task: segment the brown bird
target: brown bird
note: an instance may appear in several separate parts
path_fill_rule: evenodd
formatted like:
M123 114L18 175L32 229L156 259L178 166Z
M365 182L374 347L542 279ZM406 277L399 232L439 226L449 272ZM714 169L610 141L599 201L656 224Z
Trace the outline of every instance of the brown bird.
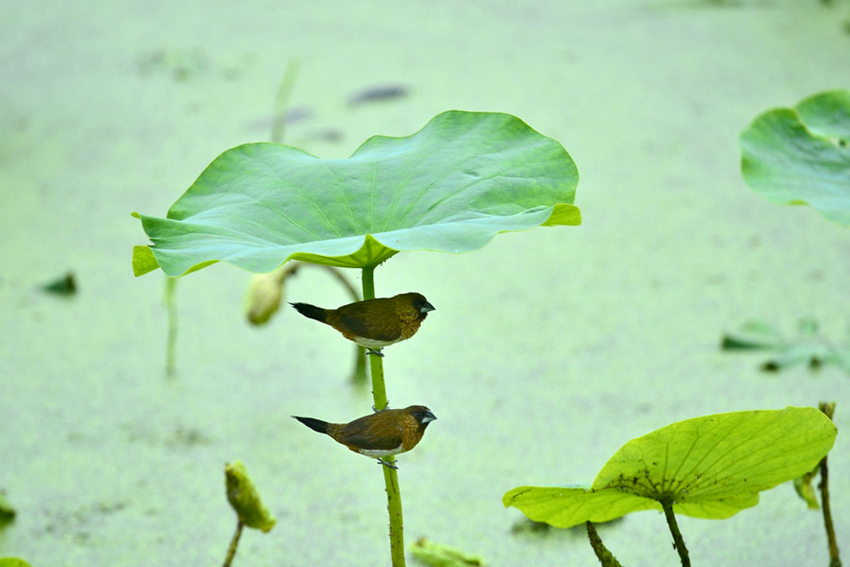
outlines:
M422 438L429 423L437 419L427 407L420 405L415 405L402 409L383 410L354 420L345 424L329 423L315 418L292 416L297 420L317 432L326 434L355 452L370 457L377 458L379 462L391 468L396 468L391 461L386 461L382 458L406 452L415 447Z
M290 303L302 315L329 325L341 333L346 338L366 348L373 354L384 356L380 351L384 347L407 339L413 336L417 331L429 312L436 309L421 294L413 292L400 294L390 298L379 298L351 303L335 309L325 309L305 303Z

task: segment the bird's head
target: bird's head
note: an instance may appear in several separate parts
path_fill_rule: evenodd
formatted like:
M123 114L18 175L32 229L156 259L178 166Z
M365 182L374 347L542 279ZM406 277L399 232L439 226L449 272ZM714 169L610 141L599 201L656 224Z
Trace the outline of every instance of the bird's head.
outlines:
M421 405L415 405L405 408L405 412L413 416L423 429L431 422L437 419L435 415L426 407Z
M410 293L404 294L409 300L414 309L421 314L422 320L426 317L428 312L435 310L434 306L428 302L426 298L421 294L412 292Z

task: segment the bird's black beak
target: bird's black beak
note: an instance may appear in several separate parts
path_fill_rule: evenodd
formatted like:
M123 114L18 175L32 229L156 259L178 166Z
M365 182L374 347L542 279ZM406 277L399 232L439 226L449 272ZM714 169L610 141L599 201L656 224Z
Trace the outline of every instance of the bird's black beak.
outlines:
M436 309L427 301L419 307L419 311L422 313L426 313L432 311Z
M430 410L425 412L422 418L421 423L426 424L437 419L435 415L434 415Z

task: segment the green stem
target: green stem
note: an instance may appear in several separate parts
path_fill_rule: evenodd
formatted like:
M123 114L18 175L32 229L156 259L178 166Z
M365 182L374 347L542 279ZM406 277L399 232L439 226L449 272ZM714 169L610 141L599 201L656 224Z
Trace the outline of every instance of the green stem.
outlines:
M403 515L399 483L396 469L382 465L385 481L387 496L390 528L389 533L392 563L393 567L405 567L403 524ZM371 372L374 407L378 410L386 409L388 405L383 369L382 358L378 356L373 355L368 357ZM374 271L375 266L363 267L362 274L363 300L375 299Z
M827 456L824 456L820 463L820 471L821 480L819 484L825 528L827 535L830 558L829 567L841 567L839 552L832 519L829 495ZM821 411L825 413L832 421L835 404L822 402L819 406Z
M235 555L238 543L239 542L244 525L240 518L237 522L237 526L229 547L227 555L223 564L223 567L228 567L230 566Z
M674 540L674 547L678 553L683 567L690 567L690 562L689 555L682 536L679 530L673 509L673 500L666 498L661 501L667 522Z
M271 141L275 143L282 144L283 142L286 113L290 93L291 93L300 64L298 60L290 60L285 68L284 75L279 86L275 99L273 121L271 135Z
M164 301L166 306L168 319L168 325L166 351L166 377L174 377L176 370L176 343L178 326L177 321L176 292L175 293L177 279L175 278L166 276L166 283L164 295Z
M622 566L613 554L606 548L598 534L592 522L589 519L586 523L586 527L590 543L600 563L604 567L622 567Z

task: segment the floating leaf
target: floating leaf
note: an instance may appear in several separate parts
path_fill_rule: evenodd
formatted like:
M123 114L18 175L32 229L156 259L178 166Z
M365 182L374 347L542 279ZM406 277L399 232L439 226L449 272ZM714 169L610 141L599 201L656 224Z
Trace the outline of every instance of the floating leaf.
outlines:
M263 504L254 484L241 461L237 460L236 463L225 465L226 490L228 500L240 519L246 526L267 532L273 528L276 523L276 519Z
M16 558L0 558L0 567L32 567L29 563L22 559Z
M8 501L2 491L0 491L0 528L2 528L13 521L16 515L16 511Z
M431 567L458 567L485 566L484 560L477 556L469 554L455 548L435 543L425 538L420 538L415 542L411 548L412 554L421 562Z
M253 272L266 273L291 259L342 267L373 267L400 251L431 250L458 253L482 248L499 232L524 230L538 226L580 225L580 211L573 204L578 175L574 162L559 143L536 132L519 119L509 114L449 111L436 116L418 133L400 138L377 136L368 139L349 159L319 159L296 148L268 143L247 144L228 150L214 160L189 189L174 203L165 219L136 214L151 240L150 253L134 250L134 271L138 276L154 268L151 256L167 275L178 276L222 260Z
M831 449L837 430L828 417L815 408L789 408L782 410L764 410L711 415L675 423L627 443L607 462L589 489L569 488L517 487L503 496L503 505L518 507L529 519L546 522L556 527L567 528L587 521L604 522L634 511L651 509L662 510L661 501L672 502L674 512L700 518L725 518L758 503L758 493L809 472Z
M785 339L779 330L767 323L759 321L749 321L743 325L739 332L724 334L721 349L726 350L767 349L780 348L785 343Z
M68 272L68 273L42 286L42 290L48 293L67 296L74 295L77 291L75 278L73 272Z
M742 153L742 172L745 182L754 190L769 200L784 204L809 204L830 220L850 226L850 145L850 91L838 90L815 95L802 101L794 109L782 108L769 111L761 115L741 133L740 142Z
M759 322L749 322L742 326L742 330L732 333L728 333L723 336L721 347L724 350L773 350L777 353L760 366L763 371L776 372L798 364L807 364L812 368L818 368L824 364L834 364L850 372L850 347L834 345L819 334L817 321L811 318L804 318L798 322L798 333L796 337L788 338L767 323Z

